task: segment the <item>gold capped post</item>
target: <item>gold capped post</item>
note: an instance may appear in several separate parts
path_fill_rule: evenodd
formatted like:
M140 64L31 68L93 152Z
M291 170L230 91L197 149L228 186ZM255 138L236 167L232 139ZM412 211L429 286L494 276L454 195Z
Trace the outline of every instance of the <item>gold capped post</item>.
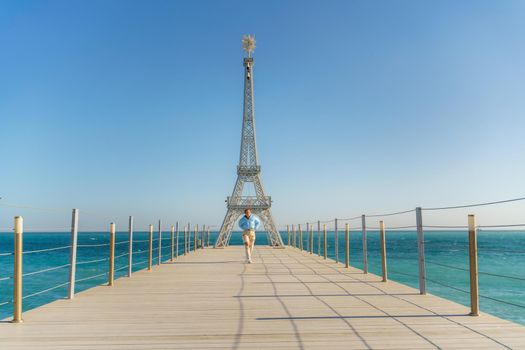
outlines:
M186 255L187 253L187 225L184 226L183 235L183 240L184 246L183 255Z
M311 225L309 225L309 253L312 254L313 254L313 226Z
M302 233L301 224L298 225L299 237L299 248L302 252L303 248L303 240Z
M175 241L174 243L175 235L175 228L172 224L170 232L171 236L171 254L170 261L174 261L174 249Z
M16 216L14 219L14 273L13 296L13 323L23 323L22 314L22 265L23 243L23 218L20 216Z
M388 278L387 275L386 244L385 232L385 228L384 221L380 221L379 223L380 231L380 240L381 250L382 270L382 282L386 282Z
M153 243L153 226L151 223L149 226L149 241L148 260L148 270L151 270L152 268L152 261Z
M175 258L178 258L179 254L179 224L177 220L176 225L176 243L175 254Z
M110 223L110 232L109 253L109 267L108 282L108 286L113 286L114 282L114 272L115 250L115 225L114 223Z
M345 225L345 267L348 268L349 268L350 260L350 255L349 257L350 250L349 229L349 225L347 222Z
M324 249L323 254L325 261L327 258L327 235L326 224L323 224L323 249Z
M469 250L469 261L470 283L471 314L469 315L475 316L479 316L479 305L478 282L478 270L477 247L477 234L475 216L469 213L468 218L468 228Z

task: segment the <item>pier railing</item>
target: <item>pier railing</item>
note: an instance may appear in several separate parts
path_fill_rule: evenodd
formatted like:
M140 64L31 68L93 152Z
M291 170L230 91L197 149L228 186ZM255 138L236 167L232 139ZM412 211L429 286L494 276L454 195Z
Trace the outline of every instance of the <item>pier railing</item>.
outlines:
M136 235L133 216L128 216L126 231L126 239L117 240L117 229L115 223L110 223L107 232L97 232L97 240L93 243L79 243L79 218L80 210L72 209L69 244L50 247L24 250L24 220L22 216L15 216L13 228L14 235L13 239L14 245L13 251L4 251L5 247L0 247L0 267L5 266L6 259L13 258L13 274L6 276L0 275L0 289L6 290L2 283L12 283L13 298L9 300L0 302L0 306L13 305L13 317L12 322L17 323L23 322L23 303L30 298L66 288L65 298L73 299L77 284L95 280L105 280L104 285L113 286L116 274L120 272L120 276L132 277L132 272L144 269L152 270L153 266L175 261L181 255L186 255L210 246L211 225L193 225L189 224L181 225L177 222L170 226L169 233L163 232L160 219L157 226L150 224L145 234L146 238L142 239ZM27 272L22 269L24 257L30 257L34 259L40 259L44 262L53 260L54 255L59 254L63 257L68 254L68 263L61 264ZM65 277L63 282L23 295L23 286L28 282L35 284L33 279L46 278L51 271L55 275L59 274ZM76 271L81 267L87 270L79 277ZM100 264L107 264L104 272L100 273ZM98 243L99 239L103 239L103 243ZM120 232L119 236L123 236L124 232ZM144 237L144 231L139 233ZM87 274L91 271L96 273Z
M342 218L288 225L281 232L287 245L327 259L331 258L347 267L357 266L366 274L371 270L370 257L378 257L380 268L373 272L381 276L381 281L388 281L391 276L403 276L416 281L420 294L427 294L428 283L468 297L472 315L479 315L479 298L513 308L525 309L525 304L519 301L506 300L501 296L480 292L478 286L479 276L506 280L515 283L525 283L525 276L519 274L495 272L478 268L478 251L525 255L524 247L504 248L478 244L478 231L496 229L525 229L525 223L513 223L482 225L475 223L481 216L472 214L460 215L465 224L435 223L430 220L431 215L449 214L462 209L469 210L512 202L525 201L525 197L510 200L445 207L418 207L413 209L379 214L364 214ZM108 230L86 240L86 232L94 232L80 223L79 215L93 216L92 212L72 210L68 238L55 246L24 248L24 226L22 217L16 217L13 228L13 251L0 245L0 272L11 260L14 274L0 274L0 289L4 291L12 287L13 299L0 301L0 307L12 304L14 323L22 320L22 304L37 296L64 291L64 298L74 298L78 284L82 290L90 283L97 281L110 286L117 277L131 277L134 271L145 269L151 270L154 266L209 246L212 226L173 223L168 230L163 230L161 223L144 225L145 231L136 231L134 217L119 218L120 227L110 222ZM468 264L461 266L445 259L428 259L425 253L439 249L448 253L454 251L449 247L430 238L439 230L460 230L463 240L454 243L454 248L461 252L468 253ZM413 248L410 256L395 257L391 256L394 241L388 239L389 235L409 231ZM468 274L468 287L428 276L428 267L442 271ZM46 278L49 274L65 277L59 282L42 289L35 289L33 280ZM23 259L50 261L43 268L27 271L22 270ZM416 273L406 273L397 264L403 260L418 268ZM33 284L29 293L22 293L24 284ZM59 255L65 259L55 265L52 257ZM360 242L359 252L355 252L356 240ZM344 234L343 242L338 238ZM39 228L32 231L44 231ZM359 253L359 259L354 258Z
M346 268L350 267L351 235L358 236L362 248L359 266L365 274L369 272L369 255L367 239L372 232L379 235L378 253L380 257L380 272L381 280L385 282L389 279L388 272L393 271L397 274L413 279L417 278L419 293L423 295L427 293L427 282L432 283L459 293L469 295L470 314L474 316L479 315L479 299L485 299L514 308L525 309L525 304L501 299L500 297L479 293L479 276L487 276L517 282L525 282L525 277L517 274L504 274L496 272L480 271L478 267L478 231L488 229L525 229L525 223L512 223L489 225L476 225L476 215L472 214L465 215L465 225L446 225L424 224L424 214L447 212L462 209L472 210L476 208L521 201L525 201L525 197L506 200L462 205L435 207L417 207L412 209L381 214L363 214L341 219L337 218L323 221L319 220L298 224L289 224L284 227L283 241L288 245L311 254L317 254L325 259L329 259L329 250L332 259L337 263L342 262ZM468 252L468 267L458 266L446 261L428 261L425 256L426 246L437 243L424 237L440 230L456 230L465 231L467 242L454 243L454 247L449 247L449 252L453 252L460 245L460 251ZM402 259L417 262L417 274L408 274L387 263L387 232L409 232L414 233L416 237L414 247L417 252L417 258L407 257L399 257L394 260ZM450 283L427 277L427 264L447 270L454 274L461 270L469 274L469 290ZM519 254L525 254L523 247L509 250L503 250L485 245L481 250L485 252ZM403 216L406 224L388 226L387 221L393 217ZM448 249L440 242L440 249ZM340 242L340 234L344 235L343 242ZM405 220L411 216L413 221Z

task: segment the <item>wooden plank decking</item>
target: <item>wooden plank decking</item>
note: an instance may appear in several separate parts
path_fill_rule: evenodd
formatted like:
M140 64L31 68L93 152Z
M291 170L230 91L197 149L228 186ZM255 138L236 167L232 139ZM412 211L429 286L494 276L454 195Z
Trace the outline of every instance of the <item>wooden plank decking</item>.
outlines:
M485 314L478 317L466 316L469 310L465 307L431 295L421 296L412 288L393 282L382 283L377 275L364 275L357 269L346 269L339 264L293 249L274 249L256 246L254 264L244 264L242 247L231 247L224 249L206 249L155 268L151 272L141 271L128 278L117 279L114 287L100 286L76 295L74 300L60 300L25 313L23 324L0 323L0 349L203 349L312 349L426 349L439 348L470 349L525 348L525 327Z

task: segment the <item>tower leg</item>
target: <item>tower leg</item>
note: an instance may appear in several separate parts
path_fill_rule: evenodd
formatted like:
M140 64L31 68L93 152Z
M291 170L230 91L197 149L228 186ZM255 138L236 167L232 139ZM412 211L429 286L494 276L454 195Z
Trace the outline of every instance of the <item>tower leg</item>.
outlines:
M215 244L215 248L223 248L229 245L231 235L236 219L243 213L239 210L229 209L228 210L223 221L223 223L219 232L219 235Z
M280 235L276 227L275 227L272 215L270 209L265 209L261 211L260 210L259 215L268 235L268 239L270 246L275 247L284 247L284 244Z

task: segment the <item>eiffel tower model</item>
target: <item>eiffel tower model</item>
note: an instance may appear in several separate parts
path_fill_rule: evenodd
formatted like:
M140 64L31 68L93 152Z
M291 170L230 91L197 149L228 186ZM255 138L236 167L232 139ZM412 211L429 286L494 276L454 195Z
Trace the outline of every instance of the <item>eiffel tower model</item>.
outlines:
M227 208L227 212L223 221L215 247L216 248L222 248L228 246L231 238L232 231L239 217L244 214L244 210L247 208L251 209L252 213L259 217L267 233L269 245L275 247L284 247L283 242L274 222L271 212L271 197L265 195L260 175L261 170L257 159L256 138L254 114L253 71L254 60L251 54L255 48L255 37L248 35L243 37L243 49L246 53L244 60L244 100L241 144L239 164L237 167L237 179L231 196L226 198ZM242 195L246 184L252 184L255 191L255 196L250 196Z

